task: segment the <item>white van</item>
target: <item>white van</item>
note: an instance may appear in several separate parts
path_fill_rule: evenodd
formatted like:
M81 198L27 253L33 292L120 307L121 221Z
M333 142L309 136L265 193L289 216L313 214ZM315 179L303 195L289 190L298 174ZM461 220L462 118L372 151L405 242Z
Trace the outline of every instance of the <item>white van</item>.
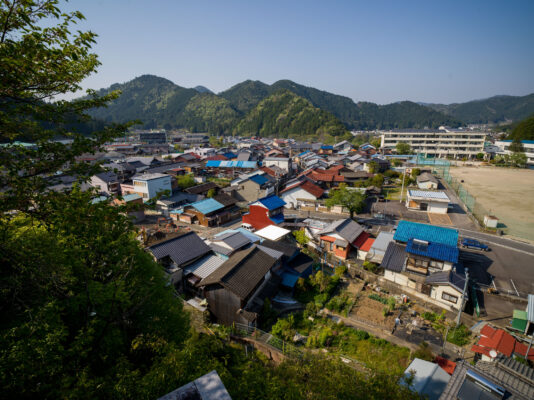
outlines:
M251 224L247 223L242 223L241 227L246 230L250 232L254 232L256 230Z

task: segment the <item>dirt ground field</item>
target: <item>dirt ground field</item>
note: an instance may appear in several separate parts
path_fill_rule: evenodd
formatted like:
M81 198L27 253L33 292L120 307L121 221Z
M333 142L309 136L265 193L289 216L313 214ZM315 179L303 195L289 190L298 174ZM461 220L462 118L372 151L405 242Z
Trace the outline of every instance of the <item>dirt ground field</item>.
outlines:
M395 319L394 315L383 316L382 311L385 305L375 300L368 298L368 295L372 293L371 291L362 291L361 296L358 300L350 315L365 321L368 321L375 324L380 325L387 329L393 329Z
M464 181L463 185L476 199L483 207L492 212L507 228L507 234L534 240L534 170L528 169L511 169L486 166L482 167L450 167L450 174L456 178Z

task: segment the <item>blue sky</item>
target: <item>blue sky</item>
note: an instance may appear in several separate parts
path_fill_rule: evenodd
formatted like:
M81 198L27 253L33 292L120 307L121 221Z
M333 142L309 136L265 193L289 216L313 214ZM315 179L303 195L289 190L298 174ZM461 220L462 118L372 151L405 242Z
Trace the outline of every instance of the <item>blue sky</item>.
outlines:
M347 96L357 101L370 101L382 104L403 100L448 103L483 98L499 94L524 95L534 91L534 1L501 0L427 1L394 0L340 1L254 0L242 1L222 0L214 1L192 0L71 0L66 8L81 10L87 18L78 28L91 30L100 35L94 49L103 64L97 73L83 82L84 88L102 88L116 82L124 82L143 74L152 74L164 77L183 87L203 85L216 92L222 91L246 79L260 80L269 84L281 79L290 79L299 83Z

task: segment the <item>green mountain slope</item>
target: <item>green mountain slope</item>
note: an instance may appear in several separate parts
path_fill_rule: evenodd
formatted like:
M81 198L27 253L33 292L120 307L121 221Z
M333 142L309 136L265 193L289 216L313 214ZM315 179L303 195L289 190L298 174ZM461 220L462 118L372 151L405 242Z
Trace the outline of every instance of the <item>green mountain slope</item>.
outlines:
M514 125L513 129L511 133L508 137L508 139L529 140L534 140L534 114Z
M195 90L181 87L166 79L151 75L144 75L123 84L115 84L106 89L101 89L99 93L104 94L114 90L122 90L122 95L105 109L93 110L91 114L96 118L106 121L121 122L132 120L141 120L146 128L164 127L177 127L181 126L180 116L191 99L199 93Z
M441 104L424 104L432 108L437 111L441 112L468 123L495 123L507 121L519 121L534 113L534 93L526 96L495 96L487 99L471 101L464 103L456 103L447 105Z
M233 107L243 113L247 112L257 105L260 101L269 96L273 92L270 86L262 82L258 81L247 80L234 86L229 89L218 94L221 97L229 101Z
M190 100L181 114L179 120L181 124L192 132L208 132L214 134L230 133L231 129L237 122L240 116L238 112L232 108L228 100L209 93L202 93L195 96ZM167 115L165 119L171 119L173 115Z
M328 139L348 134L347 130L340 121L331 114L314 106L307 100L287 90L281 90L274 93L260 102L239 122L234 130L235 134L246 135L253 135L283 137L291 137L304 136Z

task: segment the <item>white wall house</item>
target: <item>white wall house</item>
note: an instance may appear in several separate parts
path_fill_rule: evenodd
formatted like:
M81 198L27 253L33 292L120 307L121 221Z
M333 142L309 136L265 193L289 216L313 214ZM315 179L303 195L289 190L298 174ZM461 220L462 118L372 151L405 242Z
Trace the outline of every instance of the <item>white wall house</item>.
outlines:
M444 191L408 190L407 198L405 206L409 209L425 211L431 213L445 214L447 213L450 200Z
M284 157L268 157L263 160L263 165L267 167L276 166L286 171L289 171L291 167L291 162L290 158Z
M169 175L158 173L151 174L146 174L137 176L132 179L133 183L134 192L137 193L143 197L143 201L147 201L155 197L160 192L167 190L172 193L171 181L171 177Z
M290 185L280 193L280 196L286 203L285 207L288 208L297 209L304 203L308 200L314 201L320 198L324 192L324 190L316 185L308 181L302 181L294 185Z
M426 190L438 189L438 185L439 185L437 178L431 174L426 172L425 172L417 176L417 185L419 189L428 189Z

